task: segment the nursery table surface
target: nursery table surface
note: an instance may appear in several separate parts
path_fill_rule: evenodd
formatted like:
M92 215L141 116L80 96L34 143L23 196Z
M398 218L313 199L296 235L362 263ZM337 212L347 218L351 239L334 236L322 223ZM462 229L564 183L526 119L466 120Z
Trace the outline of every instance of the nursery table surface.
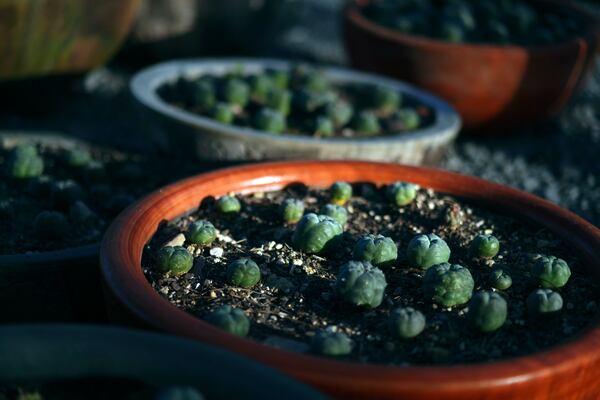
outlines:
M572 99L570 103L557 117L520 130L511 130L488 137L462 135L443 161L442 167L506 184L540 195L573 211L600 227L600 165L597 161L597 150L600 146L600 85L600 66L597 65L591 78L583 91ZM117 59L113 64L90 73L82 78L68 81L69 89L48 91L41 94L42 100L49 107L30 106L28 101L7 102L0 107L0 130L39 130L58 131L83 138L128 148L149 149L153 146L145 137L146 127L129 95L128 80L138 66L127 65ZM278 57L343 65L347 64L338 28L340 19L337 13L343 0L310 0L305 2L288 1L280 17L274 21L277 34L258 56ZM206 169L218 166L207 164Z

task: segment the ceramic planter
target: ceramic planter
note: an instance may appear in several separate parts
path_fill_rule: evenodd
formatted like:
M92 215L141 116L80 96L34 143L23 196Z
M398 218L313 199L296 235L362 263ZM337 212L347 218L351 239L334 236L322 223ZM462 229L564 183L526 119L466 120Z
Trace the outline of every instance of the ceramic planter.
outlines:
M396 367L347 363L278 349L227 334L174 306L151 287L141 269L141 257L143 249L161 221L170 220L196 207L201 199L208 195L218 196L232 191L244 193L279 189L293 182L302 182L308 185L325 187L338 180L352 182L365 181L386 184L400 179L465 199L547 228L560 238L580 256L582 261L597 278L600 274L600 231L574 214L532 195L476 178L438 170L389 164L360 162L306 161L254 165L223 170L183 180L148 196L122 214L107 231L101 250L101 269L110 304L109 313L113 320L152 328L221 346L271 365L340 398L435 399L457 400L526 398L531 399L592 399L600 390L600 325L595 325L568 343L534 354L492 363L445 367Z
M91 378L115 378L130 379L154 386L167 386L174 385L196 387L208 399L229 399L233 398L262 399L274 398L281 393L286 393L286 399L323 399L324 396L267 367L225 351L190 341L164 335L116 328L75 325L15 325L0 327L0 385L38 384L60 380Z
M202 116L194 114L164 102L156 92L161 85L175 80L182 75L192 77L208 73L221 74L242 63L247 73L259 72L267 68L288 69L289 63L283 61L233 59L229 60L194 60L174 61L156 65L143 70L133 77L130 85L134 96L152 118L147 130L153 133L157 143L173 153L191 154L203 160L265 160L288 159L363 159L401 162L411 164L435 164L458 133L461 120L451 107L437 98L404 83L353 71L335 68L325 68L325 75L334 82L351 82L383 85L400 90L413 96L433 109L436 115L434 124L419 130L393 135L356 139L335 138L319 139L297 135L276 135L251 129L221 124Z
M381 26L363 16L361 9L371 0L352 0L347 6L344 17L345 40L346 48L352 63L356 68L386 75L412 83L444 98L456 108L463 119L465 128L486 131L527 124L544 117L557 113L583 83L595 62L598 45L598 20L572 2L556 0L536 0L549 7L561 7L563 12L576 13L584 22L590 34L554 45L533 47L460 44L452 44L429 38L405 34Z
M20 0L2 0L0 4L0 29L3 39L0 45L0 80L29 78L36 76L81 72L86 71L103 64L115 53L126 36L134 21L140 0L111 0L99 2L92 0L58 0L54 1Z

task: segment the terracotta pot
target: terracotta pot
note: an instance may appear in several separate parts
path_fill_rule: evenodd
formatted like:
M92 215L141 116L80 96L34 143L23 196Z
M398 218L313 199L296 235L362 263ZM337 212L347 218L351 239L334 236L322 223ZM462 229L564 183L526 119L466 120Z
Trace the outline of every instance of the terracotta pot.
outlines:
M163 100L157 93L159 87L182 76L198 76L204 74L222 74L241 64L247 73L260 72L267 68L286 70L291 66L289 62L277 60L253 59L221 59L203 60L180 60L163 63L146 68L134 76L130 84L133 95L149 116L147 130L159 146L174 154L183 154L205 160L263 160L300 159L361 159L402 162L408 164L437 164L457 135L461 125L460 118L448 104L438 98L404 83L376 76L345 69L328 67L323 69L325 75L336 83L360 83L387 86L408 94L432 109L437 117L431 125L409 132L370 138L316 138L299 135L286 134L278 135L249 128L222 124L210 118L195 114L170 104Z
M177 385L196 387L207 399L227 399L238 398L262 400L276 397L284 392L287 399L325 399L322 395L269 368L226 351L187 340L153 333L115 328L77 325L16 325L0 327L0 385L32 385L64 380L90 378L118 378L138 381L155 387Z
M352 63L357 68L388 75L414 84L438 95L450 102L463 118L465 129L494 130L526 124L558 112L584 81L593 66L598 48L599 33L597 19L576 5L561 0L536 0L540 4L578 15L584 22L589 33L584 36L550 46L525 47L514 45L503 46L470 44L453 44L429 38L400 33L377 24L364 16L360 10L371 0L352 0L347 6L344 17L345 45Z
M0 69L0 80L25 78L50 74L61 74L85 71L103 64L116 52L132 26L139 4L139 0L2 0L0 4Z
M190 178L167 187L148 196L122 213L109 229L103 241L101 251L101 268L106 290L111 302L109 310L110 317L120 322L145 326L221 346L266 363L340 398L425 399L465 400L474 399L593 399L600 393L600 325L595 325L568 343L535 354L493 363L446 367L394 367L342 362L278 349L227 334L174 306L151 287L141 269L141 257L144 246L156 231L161 220L170 220L196 207L201 199L210 195L218 196L231 191L240 192L275 190L293 182L302 182L308 185L325 186L337 180L351 181L368 181L383 184L401 179L476 202L549 229L573 249L596 276L600 275L600 231L572 213L532 195L476 178L438 170L389 164L360 162L329 162L307 161L255 165L223 170Z

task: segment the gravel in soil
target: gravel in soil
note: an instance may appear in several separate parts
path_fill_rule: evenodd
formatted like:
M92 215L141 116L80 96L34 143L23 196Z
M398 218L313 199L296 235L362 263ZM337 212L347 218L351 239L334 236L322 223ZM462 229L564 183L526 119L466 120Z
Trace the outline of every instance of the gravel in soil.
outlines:
M319 330L331 325L348 334L355 343L353 353L343 359L372 363L405 365L473 363L532 353L566 341L584 329L596 315L599 285L590 278L578 257L557 238L548 231L432 191L421 189L412 204L401 209L386 202L381 189L369 184L359 184L354 187L355 196L348 202L349 219L341 243L326 256L308 255L294 250L291 245L292 226L285 226L278 217L278 205L288 197L304 199L308 212L316 212L328 202L328 191L295 185L280 191L239 196L243 205L241 213L234 215L219 215L213 208L214 198L205 198L197 209L176 220L163 223L145 249L142 265L144 272L154 288L177 307L201 318L219 306L227 304L243 309L253 322L249 337L264 343L297 351L308 352L311 337ZM425 300L421 288L423 271L408 266L405 253L406 245L416 234L434 232L446 240L452 251L450 261L469 268L475 281L475 290L491 290L488 280L493 266L501 266L511 272L514 286L501 293L507 300L509 312L505 325L494 333L483 334L475 331L466 320L467 305L445 310ZM339 267L350 259L356 239L367 232L391 237L398 245L398 259L393 265L383 268L388 284L384 301L377 309L368 310L355 308L339 301L332 288ZM559 290L566 304L558 316L536 322L527 317L525 302L527 295L536 288L529 276L531 263L540 254L557 256L567 261L573 273L567 285ZM194 268L188 273L179 277L158 274L152 269L153 253L185 231L189 223L199 219L210 220L220 232L217 240L205 248L186 245L195 257ZM392 338L387 331L387 315L398 306L411 306L423 312L428 320L425 331L414 340L404 341ZM240 257L250 257L260 265L262 282L250 290L231 287L225 280L226 264ZM501 242L501 251L492 261L472 259L467 249L471 240L479 233L494 234Z

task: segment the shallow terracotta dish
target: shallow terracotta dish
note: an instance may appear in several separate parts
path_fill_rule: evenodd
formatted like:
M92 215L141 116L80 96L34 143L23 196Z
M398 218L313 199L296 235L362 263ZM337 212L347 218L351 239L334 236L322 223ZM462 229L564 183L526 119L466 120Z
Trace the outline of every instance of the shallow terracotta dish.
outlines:
M394 77L414 84L440 96L452 104L463 118L465 128L481 130L523 125L558 112L584 82L594 64L598 47L598 19L571 2L556 0L536 0L541 4L579 15L586 26L587 34L572 40L548 46L526 47L514 45L501 46L495 45L453 44L429 38L405 34L382 26L366 18L360 10L371 0L352 0L347 6L344 17L345 45L353 66L357 68Z
M560 237L569 246L577 251L583 261L595 275L600 275L600 231L577 216L542 199L498 184L439 170L380 163L307 161L255 165L223 170L186 179L150 195L121 214L106 233L101 250L101 266L106 292L109 298L109 315L115 321L148 327L222 346L281 369L293 376L341 398L480 399L575 399L594 398L600 390L600 324L590 328L572 341L543 352L494 363L447 367L393 367L342 362L281 350L224 333L199 319L178 309L153 289L142 272L141 257L144 246L154 233L160 221L172 219L196 207L205 196L237 192L276 190L290 183L299 182L314 186L326 186L337 180L353 182L368 181L380 184L403 180L479 203L545 227Z
M324 73L327 78L336 83L348 82L381 85L389 87L410 95L433 110L436 121L424 128L393 135L378 136L371 138L315 138L307 136L286 134L277 135L257 130L218 123L212 119L195 114L170 104L163 100L157 92L159 87L182 76L196 77L205 74L220 75L242 64L246 73L258 72L268 68L275 69L288 69L291 63L276 60L240 59L195 60L191 59L161 63L143 70L134 76L130 84L133 95L150 117L147 130L158 144L171 153L191 155L203 160L212 161L306 159L365 159L379 161L392 161L410 164L437 164L457 135L461 125L460 118L448 104L436 97L402 82L349 70L337 68L324 68Z

